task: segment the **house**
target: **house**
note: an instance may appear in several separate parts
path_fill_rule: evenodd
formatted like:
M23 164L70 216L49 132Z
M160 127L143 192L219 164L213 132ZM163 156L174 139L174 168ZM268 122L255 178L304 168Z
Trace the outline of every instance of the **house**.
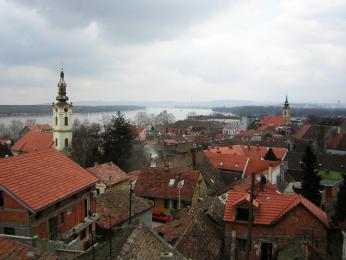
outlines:
M112 162L109 162L101 164L96 164L92 167L86 169L93 174L98 180L96 184L96 188L97 194L101 194L105 192L106 190L111 189L117 189L128 190L129 180L129 176L117 166Z
M14 235L31 237L35 235L42 239L53 240L60 240L76 249L84 249L88 247L89 236L95 230L95 221L98 216L93 213L95 209L94 190L97 180L91 173L84 169L61 153L53 149L29 153L0 159L0 233Z
M227 138L232 137L236 135L241 131L245 131L246 129L246 128L243 124L242 126L240 119L239 121L235 121L231 122L224 126L223 131L223 137Z
M58 260L58 257L50 253L33 247L22 243L12 239L0 236L0 259L19 260L28 260L32 259L41 260Z
M138 196L153 200L155 206L154 210L170 214L172 210L177 209L195 204L199 198L205 197L207 193L206 185L200 172L199 171L186 168L171 168L167 167L161 168L150 168L142 169L138 177L134 186L134 193Z
M100 217L97 221L97 234L103 235L109 228L120 227L129 222L129 204L130 206L129 197L130 195L128 191L120 190L112 190L97 196L96 201L96 211ZM137 196L133 194L131 196L131 223L139 220L147 226L151 228L152 224L152 210L154 206L152 201Z
M134 137L135 140L140 142L144 142L146 140L147 134L147 129L145 127L133 125L130 125L130 128Z
M11 148L12 152L17 154L22 153L27 153L48 150L53 146L53 134L52 127L47 124L41 125L29 125L24 128L24 134Z
M296 257L315 259L327 259L327 231L329 227L327 216L322 210L300 195L288 195L258 191L255 195L252 206L254 210L252 225L252 239L251 244L250 259L270 259L292 257L292 251ZM248 220L250 205L250 197L249 193L241 191L229 191L225 207L224 218L226 225L225 238L228 243L226 246L227 255L233 259L245 259L248 234Z
M224 228L224 223L222 222L224 206L217 197L208 197L208 198L199 202L185 212L181 212L184 214L177 219L164 225L159 226L154 228L154 230L176 249L186 257L189 259L222 259L223 252Z
M110 245L109 241L98 243L94 251L90 250L82 254L75 259L92 260L103 260L109 258L111 253L112 259L141 259L160 260L164 259L179 260L186 260L186 258L177 250L169 244L152 230L142 223L139 224L123 227L112 240ZM111 244L111 251L109 250Z

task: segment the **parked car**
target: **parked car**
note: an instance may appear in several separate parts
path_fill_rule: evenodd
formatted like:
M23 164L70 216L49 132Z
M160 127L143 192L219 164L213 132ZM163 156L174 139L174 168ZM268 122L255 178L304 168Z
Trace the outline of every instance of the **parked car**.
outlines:
M170 220L170 215L167 214L163 212L158 211L154 211L152 214L152 220L156 222L166 222Z

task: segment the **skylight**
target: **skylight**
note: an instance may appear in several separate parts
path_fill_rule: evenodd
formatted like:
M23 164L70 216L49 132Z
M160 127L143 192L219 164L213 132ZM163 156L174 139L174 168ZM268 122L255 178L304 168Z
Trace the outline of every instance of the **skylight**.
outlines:
M175 182L175 179L170 179L169 182L168 187L173 187Z

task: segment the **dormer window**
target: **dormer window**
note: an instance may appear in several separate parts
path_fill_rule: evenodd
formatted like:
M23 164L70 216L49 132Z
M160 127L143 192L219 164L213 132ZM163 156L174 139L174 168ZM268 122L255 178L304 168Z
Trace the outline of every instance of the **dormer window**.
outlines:
M175 179L170 179L169 182L168 187L173 187L175 183Z
M249 213L249 208L245 207L237 207L236 212L236 220L244 221L248 221Z

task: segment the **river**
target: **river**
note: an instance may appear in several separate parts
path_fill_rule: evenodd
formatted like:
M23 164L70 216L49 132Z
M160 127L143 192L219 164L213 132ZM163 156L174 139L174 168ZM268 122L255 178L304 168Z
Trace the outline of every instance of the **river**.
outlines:
M122 111L126 118L130 120L133 120L135 116L138 112L145 112L149 114L154 114L156 115L165 110L169 113L174 114L176 120L181 120L185 119L190 112L195 112L199 115L207 115L212 113L211 109L186 108L149 107L145 109L134 110L128 111ZM49 123L47 124L52 124L52 115L39 115L35 116L31 115L29 116L18 116L0 117L0 124L8 125L12 120L19 120L25 123L29 120L34 120L35 123L40 124ZM109 118L117 112L115 110L114 112L94 113L73 113L73 119L78 119L82 121L86 120L93 122L102 123L102 118Z

